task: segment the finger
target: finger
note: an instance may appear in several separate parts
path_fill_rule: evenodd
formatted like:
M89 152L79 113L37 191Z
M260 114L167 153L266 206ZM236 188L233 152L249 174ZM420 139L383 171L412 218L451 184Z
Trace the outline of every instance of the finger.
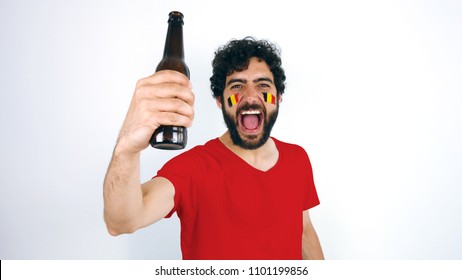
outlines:
M152 114L150 121L154 124L160 123L162 125L167 125L178 126L189 127L192 125L193 119L184 115L172 112L159 112Z
M171 70L164 70L156 72L152 75L145 78L139 80L137 84L137 86L142 86L151 84L172 83L176 83L187 87L191 89L192 89L192 85L188 77L182 73L177 71Z
M159 84L157 88L158 91L156 95L161 98L175 98L179 99L192 106L194 105L195 97L193 92L189 88L173 83L162 83L164 84Z
M164 83L160 84L152 85L147 85L137 88L135 94L137 101L148 100L154 100L160 98L170 98L179 99L192 106L194 105L195 96L193 92L188 88L178 84L174 83Z
M168 112L180 114L192 119L194 116L194 108L189 104L178 98L157 98L152 100L145 100L139 104L140 111L145 112L149 112L153 113L160 112Z

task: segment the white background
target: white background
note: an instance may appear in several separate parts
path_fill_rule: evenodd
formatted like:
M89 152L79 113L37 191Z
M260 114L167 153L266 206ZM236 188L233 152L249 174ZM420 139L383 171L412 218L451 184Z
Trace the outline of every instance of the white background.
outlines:
M185 14L185 50L196 97L196 116L194 125L189 131L188 149L222 134L225 130L220 111L211 97L209 82L213 52L230 39L249 35L276 42L282 50L283 63L288 79L280 114L272 136L303 146L310 154L321 205L310 211L327 259L462 259L462 169L462 35L462 2L449 0L419 1L153 1L2 1L0 5L0 192L0 259L180 259L179 224L176 216L130 235L111 237L106 231L103 219L102 182L115 142L137 80L152 73L162 55L169 11L178 10ZM142 180L149 180L164 162L179 153L148 148L142 155Z

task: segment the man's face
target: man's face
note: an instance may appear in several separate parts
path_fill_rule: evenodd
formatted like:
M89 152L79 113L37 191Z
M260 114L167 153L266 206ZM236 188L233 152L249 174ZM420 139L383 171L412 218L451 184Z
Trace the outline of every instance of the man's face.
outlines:
M240 72L235 72L227 77L221 106L224 119L230 133L232 141L236 145L246 149L256 149L262 146L268 140L273 126L277 118L279 102L276 88L274 84L274 77L266 63L255 58L251 58L248 68Z

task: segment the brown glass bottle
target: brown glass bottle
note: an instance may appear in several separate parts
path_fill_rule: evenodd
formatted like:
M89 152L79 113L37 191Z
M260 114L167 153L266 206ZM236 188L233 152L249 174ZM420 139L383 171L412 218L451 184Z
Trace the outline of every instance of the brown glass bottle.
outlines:
M183 13L176 11L172 11L169 15L168 26L163 57L156 69L156 72L162 70L174 70L182 73L189 78L190 76L189 69L184 60L183 33ZM185 127L171 126L160 126L155 131L150 140L151 147L162 149L171 150L183 149L186 145L187 141L187 130Z

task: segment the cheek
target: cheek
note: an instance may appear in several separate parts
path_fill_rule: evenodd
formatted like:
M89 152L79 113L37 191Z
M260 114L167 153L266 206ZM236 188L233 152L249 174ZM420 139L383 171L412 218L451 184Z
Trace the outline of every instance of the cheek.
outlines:
M225 108L224 110L222 109L230 118L235 119L236 119L236 111L235 107L231 108L230 108L227 106L223 107Z
M266 115L266 120L268 120L273 117L278 115L278 111L279 107L277 106L273 106L273 108L267 108Z
M226 101L227 101L227 105L231 108L238 104L238 103L240 100L240 98L238 94L233 94L229 96Z

